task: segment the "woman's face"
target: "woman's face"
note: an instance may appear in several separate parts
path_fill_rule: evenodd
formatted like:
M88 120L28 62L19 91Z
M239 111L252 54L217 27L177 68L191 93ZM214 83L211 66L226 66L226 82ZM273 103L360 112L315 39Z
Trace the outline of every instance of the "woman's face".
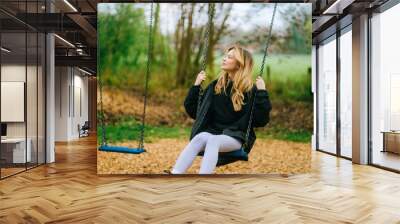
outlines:
M238 68L238 63L234 56L234 49L231 49L225 54L222 61L221 68L222 69L227 72L231 72L237 70Z

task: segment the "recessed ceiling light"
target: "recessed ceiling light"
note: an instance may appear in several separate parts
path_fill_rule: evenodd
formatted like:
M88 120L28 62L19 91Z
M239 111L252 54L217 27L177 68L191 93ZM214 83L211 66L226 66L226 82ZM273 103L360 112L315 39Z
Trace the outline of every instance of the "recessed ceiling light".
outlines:
M64 0L65 4L67 4L73 11L78 12L78 10L69 2L67 1L69 0Z
M79 70L84 73L88 75L92 75L93 74L89 72L78 67L78 71Z
M75 48L75 45L74 45L70 42L60 36L56 34L53 35L65 43L73 48Z
M7 53L10 53L12 51L4 47L1 47L1 51L3 51Z
M354 0L337 0L332 4L325 10L324 10L323 14L341 14L343 13L343 9L345 8L354 2Z

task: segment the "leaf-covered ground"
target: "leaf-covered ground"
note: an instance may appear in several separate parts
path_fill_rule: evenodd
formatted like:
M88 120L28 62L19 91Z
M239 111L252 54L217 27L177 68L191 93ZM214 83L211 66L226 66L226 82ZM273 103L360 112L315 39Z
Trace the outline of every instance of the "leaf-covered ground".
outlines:
M240 161L227 165L216 168L216 174L258 174L275 173L284 174L305 173L310 170L311 160L311 147L309 143L300 143L268 139L258 139L249 156L249 161ZM98 151L98 174L162 174L166 170L171 170L178 156L189 141L182 139L161 139L155 142L145 144L146 152L139 154L129 154L106 152ZM187 172L189 174L194 174L198 173L200 166L202 157L197 157L192 166ZM137 142L130 141L118 144L124 146L137 147Z

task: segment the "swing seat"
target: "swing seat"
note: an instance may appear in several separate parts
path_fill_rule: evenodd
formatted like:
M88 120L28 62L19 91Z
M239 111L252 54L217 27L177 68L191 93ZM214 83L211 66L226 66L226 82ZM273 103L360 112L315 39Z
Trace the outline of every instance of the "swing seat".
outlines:
M132 148L120 146L119 146L101 145L99 148L100 151L113 152L125 153L138 154L145 152L146 152L146 150L142 148Z
M237 160L248 161L248 154L242 149L244 148L240 148L240 149L234 151L228 152L220 152L219 155L220 156L224 158L234 159ZM199 152L198 156L204 156L204 151L200 151L202 152Z

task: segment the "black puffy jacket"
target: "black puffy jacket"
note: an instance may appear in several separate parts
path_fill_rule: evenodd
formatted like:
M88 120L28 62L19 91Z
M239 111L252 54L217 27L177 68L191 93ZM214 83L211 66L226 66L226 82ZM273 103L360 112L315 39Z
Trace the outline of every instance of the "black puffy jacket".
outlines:
M196 116L200 86L192 86L189 90L188 94L185 99L184 104L185 109L189 116L195 120L191 131L190 140L196 135L201 132L204 131L207 126L208 119L207 112L208 112L213 98L215 85L218 81L214 79L206 88L202 97L199 112L199 117ZM244 150L248 155L253 147L256 137L253 127L263 127L267 125L269 121L269 114L272 108L270 103L268 91L266 90L257 90L255 84L252 89L252 94L256 90L256 95L253 114L253 118L248 140L246 145L244 145ZM226 134L230 136L245 136L248 125L250 113L250 107L247 107L247 111L243 117L230 127L223 130L223 134ZM227 160L222 158L218 158L218 165L222 165L234 162L241 159ZM253 102L253 97L251 97L250 106Z

